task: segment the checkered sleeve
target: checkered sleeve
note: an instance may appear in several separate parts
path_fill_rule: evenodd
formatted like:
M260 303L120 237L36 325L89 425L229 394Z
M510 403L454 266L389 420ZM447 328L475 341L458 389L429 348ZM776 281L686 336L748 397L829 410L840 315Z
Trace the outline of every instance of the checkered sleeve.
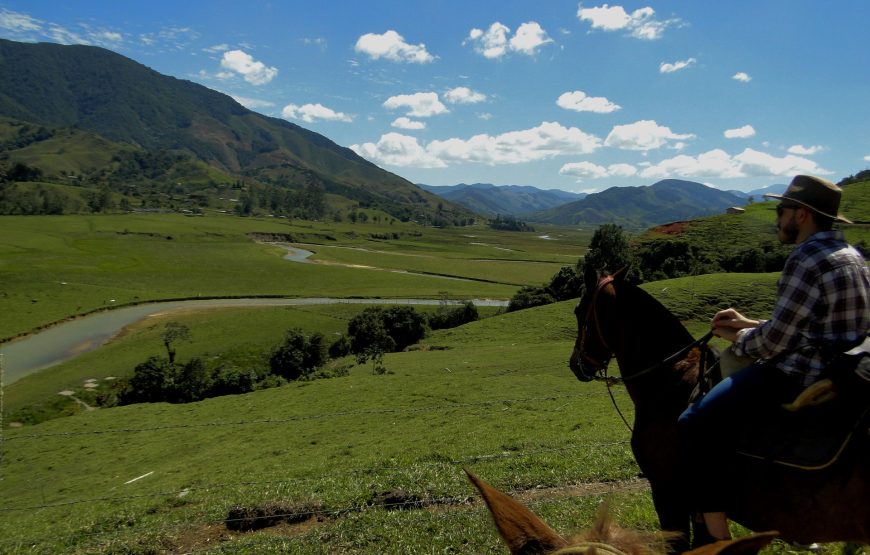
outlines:
M756 328L741 330L736 345L737 352L747 356L768 359L782 352L795 350L800 344L803 338L801 331L807 327L807 321L812 317L813 309L820 297L820 290L818 286L818 267L812 257L806 257L795 251L788 260L778 283L777 301L771 318Z

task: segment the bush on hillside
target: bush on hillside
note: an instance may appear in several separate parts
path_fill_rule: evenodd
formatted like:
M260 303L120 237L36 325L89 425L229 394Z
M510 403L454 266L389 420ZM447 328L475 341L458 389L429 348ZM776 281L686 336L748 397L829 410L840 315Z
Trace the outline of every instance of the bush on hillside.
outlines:
M378 307L368 307L349 321L348 326L348 336L350 340L350 349L353 354L360 354L374 347L383 352L389 352L400 351L425 337L428 327L426 317L416 311L413 307L405 306L398 306L385 309Z
M272 353L269 360L269 365L273 374L290 381L296 380L312 372L325 363L327 359L327 351L323 334L317 333L308 336L300 328L295 328L288 331L282 344L277 347Z
M479 312L473 302L468 301L459 306L451 306L443 303L433 314L429 315L428 320L429 327L433 330L453 328L479 319Z

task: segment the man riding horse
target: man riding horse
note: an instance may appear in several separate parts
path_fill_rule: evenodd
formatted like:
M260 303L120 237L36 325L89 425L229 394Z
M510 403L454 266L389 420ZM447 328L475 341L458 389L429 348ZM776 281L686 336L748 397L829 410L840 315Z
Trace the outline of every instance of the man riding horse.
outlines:
M842 189L819 177L797 175L783 195L765 194L781 200L776 209L778 238L784 244L797 245L788 259L777 285L777 298L771 319L754 321L731 308L718 312L712 319L712 333L734 343L729 348L737 357L748 357L756 361L723 380L680 416L679 427L693 484L708 484L695 495L696 508L703 513L706 526L715 539L730 538L725 509L727 502L727 480L717 479L728 474L728 455L735 447L731 430L735 419L752 412L753 408L791 400L804 389L826 376L827 352L860 343L870 330L870 273L861 254L846 243L842 232L833 230L833 223L852 223L839 213Z

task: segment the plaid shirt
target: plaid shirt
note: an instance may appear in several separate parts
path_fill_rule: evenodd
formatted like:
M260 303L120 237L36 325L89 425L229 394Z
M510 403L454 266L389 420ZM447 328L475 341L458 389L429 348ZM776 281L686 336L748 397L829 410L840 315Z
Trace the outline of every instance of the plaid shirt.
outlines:
M778 296L771 319L763 322L758 327L740 330L735 346L735 354L766 359L782 354L775 362L775 366L807 387L822 378L825 362L819 346L854 341L867 334L870 329L870 273L862 256L846 242L840 231L827 231L814 234L798 245L790 255L777 285Z

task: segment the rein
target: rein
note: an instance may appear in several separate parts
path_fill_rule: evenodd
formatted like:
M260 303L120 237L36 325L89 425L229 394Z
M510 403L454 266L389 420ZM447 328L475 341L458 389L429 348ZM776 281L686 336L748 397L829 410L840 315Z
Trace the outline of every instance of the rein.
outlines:
M713 338L713 332L711 331L702 337L694 341L675 353L663 360L637 373L622 378L623 384L640 378L683 359L690 351L696 347L707 344ZM613 394L606 366L602 373L612 404L629 431L633 433L632 427L620 409ZM707 352L706 349L702 353L702 357L699 363L699 382L701 388L705 382L703 374L706 366L706 356Z

